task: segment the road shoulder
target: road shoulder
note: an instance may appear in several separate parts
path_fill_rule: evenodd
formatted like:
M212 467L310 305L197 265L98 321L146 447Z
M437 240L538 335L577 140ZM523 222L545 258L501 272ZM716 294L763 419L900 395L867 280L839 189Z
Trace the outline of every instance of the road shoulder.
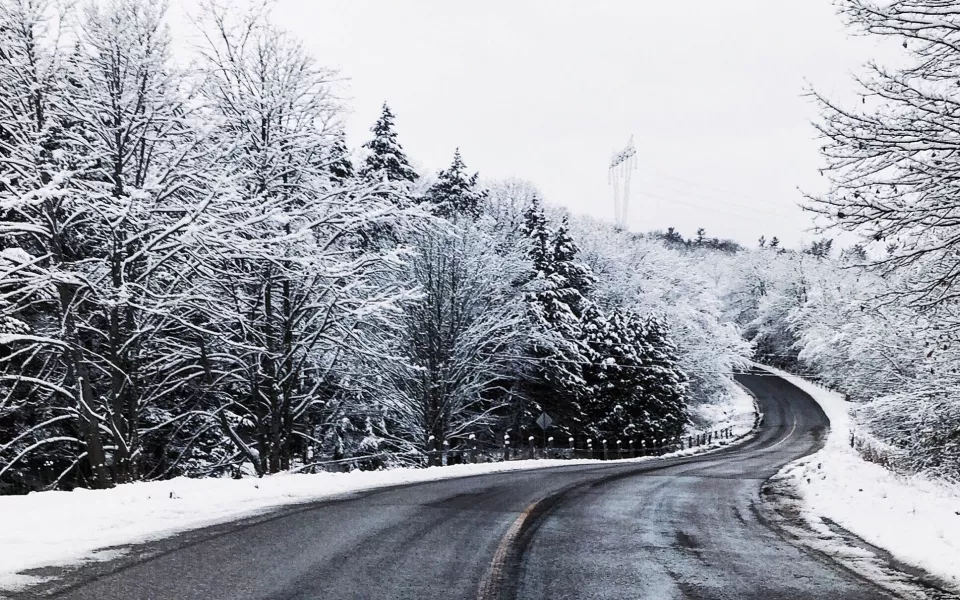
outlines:
M846 403L840 396L802 379L768 367L761 367L786 379L814 398L830 418L831 426L824 449L787 465L763 485L758 511L763 519L781 532L785 539L903 597L939 599L960 598L960 503L960 496L943 487L928 482L900 478L880 466L862 460L848 444L850 424Z

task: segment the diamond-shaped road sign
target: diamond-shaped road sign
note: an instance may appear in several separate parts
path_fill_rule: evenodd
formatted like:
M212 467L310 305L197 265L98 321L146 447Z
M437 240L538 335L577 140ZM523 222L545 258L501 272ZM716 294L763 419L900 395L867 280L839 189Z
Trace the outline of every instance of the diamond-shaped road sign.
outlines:
M548 414L544 412L537 418L536 423L545 431L552 424L553 420Z

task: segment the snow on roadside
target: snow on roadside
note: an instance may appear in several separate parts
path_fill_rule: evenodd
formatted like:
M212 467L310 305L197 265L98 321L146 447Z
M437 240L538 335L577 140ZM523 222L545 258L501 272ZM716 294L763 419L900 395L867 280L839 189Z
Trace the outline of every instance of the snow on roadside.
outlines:
M744 388L738 384L733 386L733 392L725 397L720 402L700 405L693 409L694 422L710 424L706 427L691 427L689 431L691 435L724 429L730 427L736 439L752 431L755 427L758 408L754 397Z
M43 579L21 572L41 567L74 565L93 560L108 560L116 557L120 551L107 549L160 538L180 532L260 514L280 506L328 499L382 487L485 474L581 464L602 464L595 459L558 460L525 460L416 469L411 468L343 473L280 474L259 479L178 479L121 485L109 490L85 490L40 492L22 496L0 496L0 515L4 516L0 530L0 590L19 590ZM710 445L683 450L659 457L646 457L602 463L637 462L693 455L717 449L737 440L719 440Z
M960 487L941 484L918 477L901 477L876 464L863 460L849 444L851 424L847 403L842 396L803 379L769 367L761 366L791 382L816 400L831 421L831 427L824 449L788 465L772 479L772 483L789 483L800 495L802 516L819 537L820 549L831 554L844 553L856 559L851 547L841 548L844 536L831 522L854 534L867 543L885 550L900 562L923 570L937 578L939 582L960 591Z

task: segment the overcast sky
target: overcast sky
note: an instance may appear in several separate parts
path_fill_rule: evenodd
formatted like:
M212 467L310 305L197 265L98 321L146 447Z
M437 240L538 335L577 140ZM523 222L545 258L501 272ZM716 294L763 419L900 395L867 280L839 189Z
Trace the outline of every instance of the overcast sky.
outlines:
M686 0L682 2L517 0L456 1L442 0L277 0L274 20L300 37L323 64L341 69L353 109L346 122L350 145L363 144L384 100L395 110L400 141L416 163L431 170L445 167L458 145L469 167L487 178L520 177L538 185L548 201L611 221L613 209L607 171L610 155L635 135L639 161L633 178L629 222L633 230L675 227L688 236L704 226L709 234L753 244L760 235L778 236L791 247L811 238L809 218L796 207L802 189L816 191L823 185L811 121L816 109L801 94L808 81L827 92L848 94L851 74L870 56L872 43L847 35L829 0Z

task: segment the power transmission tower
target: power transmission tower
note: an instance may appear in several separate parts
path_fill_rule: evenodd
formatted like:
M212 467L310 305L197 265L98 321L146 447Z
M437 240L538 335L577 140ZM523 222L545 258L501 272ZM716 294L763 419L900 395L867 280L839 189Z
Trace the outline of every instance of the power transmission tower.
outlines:
M609 168L609 183L613 186L614 196L614 216L615 226L619 229L627 229L628 210L630 195L630 184L632 173L636 168L636 152L633 142L633 135L630 140L623 150L614 154L611 160Z

